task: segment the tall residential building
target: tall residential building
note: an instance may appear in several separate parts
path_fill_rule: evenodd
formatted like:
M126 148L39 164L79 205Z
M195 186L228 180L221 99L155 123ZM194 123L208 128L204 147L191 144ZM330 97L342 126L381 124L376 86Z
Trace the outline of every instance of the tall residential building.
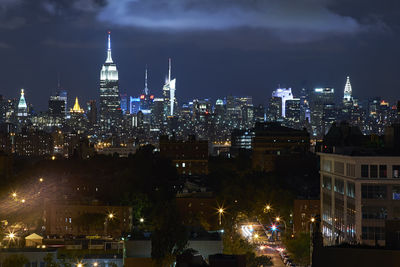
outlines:
M67 92L66 90L61 88L59 84L58 94L57 94L59 98L59 99L64 101L64 108L65 106L64 116L68 115L67 114L67 108L68 104L67 99L68 101Z
M119 90L118 73L116 65L112 60L111 51L111 41L110 32L108 32L108 43L107 58L101 69L100 76L100 114L99 123L102 131L109 131L110 129L114 129L118 127L120 122L121 116L122 115L119 94Z
M280 97L274 97L273 95L269 101L268 111L267 116L267 120L270 122L277 121L281 119L282 117L282 98Z
M312 94L311 101L310 100L311 119L312 133L314 137L318 138L322 138L325 133L329 130L330 126L336 119L336 109L334 99L334 88L328 87L323 88L315 88Z
M87 102L87 117L90 125L93 125L97 123L97 109L96 100L89 100L91 101Z
M128 110L128 101L127 94L125 93L121 93L120 96L120 100L121 110L123 114L127 114L126 113Z
M175 95L176 87L176 80L175 78L171 80L171 60L169 57L169 68L168 75L166 79L165 84L163 87L164 108L164 115L165 117L174 116L176 112L177 102Z
M309 100L310 102L309 95L309 90L305 88L303 88L301 89L300 98L300 107L301 111L300 114L300 118L301 122L306 121L310 122L310 113Z
M291 88L279 88L272 92L272 97L280 97L282 102L281 109L281 113L282 117L286 117L285 110L286 112L286 101L294 98L293 97L293 96Z
M63 100L59 93L58 93L55 95L50 96L50 98L48 104L48 112L51 117L55 117L65 119L66 115L66 111L65 113L66 107L66 102L64 98Z
M17 117L20 118L27 117L28 115L28 109L26 101L24 95L24 89L21 89L21 94L18 105Z
M286 103L286 112L285 110L286 116L286 122L289 127L296 128L300 128L301 106L300 108L300 98L294 98L290 100L287 100Z

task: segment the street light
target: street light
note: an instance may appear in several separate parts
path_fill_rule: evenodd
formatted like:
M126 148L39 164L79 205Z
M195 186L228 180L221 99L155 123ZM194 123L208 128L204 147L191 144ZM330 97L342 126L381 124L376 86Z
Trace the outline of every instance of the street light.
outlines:
M9 240L14 240L15 238L15 234L11 232L10 232L8 236Z
M272 209L270 205L268 204L267 204L264 209L265 214L266 213L270 211Z
M41 177L39 179L40 184L41 183L45 180Z
M83 264L79 262L79 264L78 262L76 266L79 267L83 267Z
M17 197L17 193L15 192L13 192L12 195L13 198L16 198Z
M22 198L21 203L25 203L25 199L23 199Z
M222 223L222 216L224 212L224 210L222 207L218 209L219 219L219 225L223 224Z
M97 261L96 263L95 261L93 264L94 267L97 267L98 265Z
M109 213L108 216L109 219L113 219L114 218L114 214L113 213Z
M142 223L144 222L144 218L140 218L139 222L140 220L140 223Z
M285 232L287 229L286 221L281 218L282 217L277 216L275 219L275 221L279 223L281 220L283 222L285 227Z
M314 224L316 220L315 217L311 217L310 222L311 222L310 225L310 266L312 266L312 262L313 246L312 240L313 224Z

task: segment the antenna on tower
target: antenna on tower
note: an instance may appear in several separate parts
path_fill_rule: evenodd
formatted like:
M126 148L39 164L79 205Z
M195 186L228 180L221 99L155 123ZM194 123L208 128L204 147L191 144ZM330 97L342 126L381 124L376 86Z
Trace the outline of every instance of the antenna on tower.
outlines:
M146 63L145 74L145 88L149 87L148 86L148 72L147 65Z
M169 83L171 80L171 58L169 58L169 66L168 79Z
M112 57L111 54L111 31L108 31L108 43L107 56L106 63L113 63Z
M111 36L111 31L108 31L108 50L111 50L111 39L110 34Z
M58 91L59 91L61 87L60 82L60 72L58 72L57 75L57 87Z

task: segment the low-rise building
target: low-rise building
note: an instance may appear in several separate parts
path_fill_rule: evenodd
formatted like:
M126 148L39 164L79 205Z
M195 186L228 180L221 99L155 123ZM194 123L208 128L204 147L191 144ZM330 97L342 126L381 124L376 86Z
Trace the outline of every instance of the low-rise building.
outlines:
M121 236L125 232L131 231L132 226L132 208L127 206L115 206L97 205L89 203L54 202L51 201L46 201L44 207L45 234L51 236L76 236L97 235L101 235L117 237Z

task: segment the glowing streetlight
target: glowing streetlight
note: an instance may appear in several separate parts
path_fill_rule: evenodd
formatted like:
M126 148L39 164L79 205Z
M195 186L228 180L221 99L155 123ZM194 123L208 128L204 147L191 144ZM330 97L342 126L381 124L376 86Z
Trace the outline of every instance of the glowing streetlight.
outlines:
M15 192L13 192L12 195L13 198L16 198L17 197L17 193Z
M278 215L278 218L277 216L275 220L278 222L280 221L280 217Z
M23 199L22 198L21 203L25 203L26 201L27 200Z
M14 240L16 236L15 235L14 233L10 232L8 235L9 240Z
M219 225L223 224L222 223L222 216L224 212L224 210L222 207L218 209L219 219Z
M114 214L113 213L109 213L108 216L109 219L113 219L114 218Z
M57 157L53 155L51 158L52 161L53 159L53 162L56 158ZM80 267L83 265L79 266Z
M144 218L140 218L139 220L141 224L142 223L144 222Z
M79 267L83 267L83 264L81 263L77 263L77 265L75 266Z
M94 261L93 266L97 267L99 265L97 264L99 263L95 262Z
M311 219L312 224L313 223L315 222L315 218L313 216Z
M255 239L259 238L259 236L260 235L256 234L254 236Z
M39 179L40 184L41 183L45 180L41 177Z
M263 211L264 213L268 213L271 212L272 208L270 204L266 204L266 206L265 206Z

